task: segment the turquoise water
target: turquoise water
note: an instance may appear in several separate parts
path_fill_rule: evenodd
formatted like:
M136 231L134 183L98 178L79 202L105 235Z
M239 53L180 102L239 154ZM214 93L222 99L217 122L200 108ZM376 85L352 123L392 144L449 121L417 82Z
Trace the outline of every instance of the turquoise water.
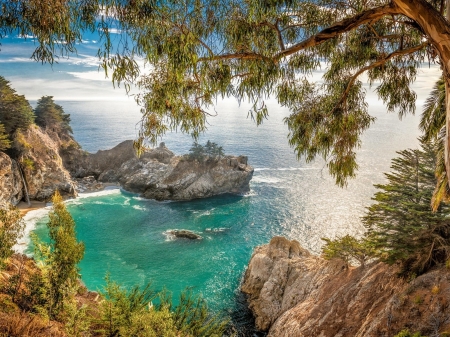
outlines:
M222 145L227 153L247 155L255 170L250 193L244 196L223 195L207 199L184 202L156 202L119 190L107 191L102 195L88 196L68 202L68 207L77 224L78 237L86 244L86 254L80 266L83 280L89 288L94 290L102 287L105 274L109 271L114 279L126 285L143 284L151 280L156 289L168 288L176 296L188 286L206 298L213 311L222 311L231 314L237 310L236 301L241 301L238 290L242 275L255 246L266 243L276 234L297 240L305 247L318 253L322 244L321 238L347 234L360 235L364 230L359 219L375 190L372 185L384 181L383 172L388 171L391 158L395 156L395 151L416 146L418 117L410 116L400 122L394 114L386 114L380 105L371 105L371 111L378 121L363 137L362 147L358 153L360 168L356 179L350 181L346 189L336 187L321 159L309 164L299 161L287 143L287 130L282 120L289 112L272 104L273 115L262 126L257 127L246 117L246 106L239 108L234 103L226 101L220 106L221 114L210 121L209 132L199 140L204 143L208 139ZM131 103L59 102L71 116L75 138L89 151L110 147L122 140L133 138L136 133L134 120L138 121L140 115ZM171 134L163 139L169 148L178 153L186 153L193 140L185 135ZM165 233L171 229L189 229L201 235L203 240L174 239ZM40 219L37 231L43 236L45 219ZM126 115L126 124L120 117Z

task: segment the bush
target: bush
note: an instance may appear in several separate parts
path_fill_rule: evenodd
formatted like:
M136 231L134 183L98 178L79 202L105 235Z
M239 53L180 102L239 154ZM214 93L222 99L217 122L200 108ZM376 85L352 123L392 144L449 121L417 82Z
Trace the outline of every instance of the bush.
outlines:
M349 235L343 237L339 237L334 240L331 240L326 238L322 238L326 243L322 248L322 256L326 259L339 258L344 260L348 265L354 260L358 262L362 267L369 259L374 257L375 253L373 249L369 246L365 240L359 240Z
M224 156L224 152L223 147L219 146L215 143L208 140L204 147L196 142L195 141L189 151L189 158L192 160L202 160L206 158L207 157L216 159L221 157Z
M0 209L0 270L5 266L5 262L13 253L12 247L16 244L17 240L22 236L24 227L24 223L22 219L20 211L16 208L10 205L9 209Z

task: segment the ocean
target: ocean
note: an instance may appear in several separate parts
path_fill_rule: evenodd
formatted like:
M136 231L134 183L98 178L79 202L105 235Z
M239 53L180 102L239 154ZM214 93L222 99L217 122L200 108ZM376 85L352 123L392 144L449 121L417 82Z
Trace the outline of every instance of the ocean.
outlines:
M378 120L362 137L362 147L357 151L359 168L356 179L350 179L347 188L338 188L328 173L325 163L320 158L310 164L298 159L287 141L288 130L283 121L290 112L273 102L268 101L270 116L259 128L247 117L248 105L239 106L231 100L225 100L217 104L218 117L210 118L208 132L200 137L200 144L210 140L222 146L227 154L248 156L248 161L255 169L250 193L243 195L222 195L206 199L178 202L160 202L144 199L134 194L118 189L107 190L96 194L85 194L66 203L76 223L78 236L86 245L85 257L80 265L82 280L90 290L102 289L107 272L115 280L124 285L152 283L155 289L160 290L165 288L172 292L175 300L183 289L189 289L205 298L211 310L234 317L237 325L244 331L251 325L239 287L246 266L255 247L269 242L272 237L278 235L299 241L301 245L315 253L320 253L323 237L333 238L339 235L352 234L358 236L365 232L360 220L376 189L372 185L385 182L383 172L389 172L390 160L396 155L395 151L417 147L419 114L399 120L397 115L386 113L382 105L376 102L371 104L370 111ZM75 139L89 152L110 148L124 140L136 138L140 113L133 100L125 101L57 101L71 116ZM170 133L162 139L168 148L178 154L187 153L193 141L189 135ZM45 210L28 214L28 228L34 228L40 237L45 237ZM172 229L189 229L202 236L202 240L175 239L166 233Z

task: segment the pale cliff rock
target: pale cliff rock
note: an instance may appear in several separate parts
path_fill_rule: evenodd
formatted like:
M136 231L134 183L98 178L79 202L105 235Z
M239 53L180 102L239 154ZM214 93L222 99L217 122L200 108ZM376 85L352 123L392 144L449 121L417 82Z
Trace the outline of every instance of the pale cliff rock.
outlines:
M9 203L15 205L19 203L23 196L23 185L19 170L16 162L9 157L6 153L0 151L0 208L6 208Z
M160 200L189 200L197 198L202 198L225 193L244 193L249 191L249 183L253 174L253 168L247 164L247 157L242 156L238 157L228 156L215 159L211 158L199 161L189 159L185 156L177 156L162 144L158 148L146 150L139 159L135 156L132 141L125 141L110 150L99 151L95 154L91 154L80 161L77 169L70 169L76 177L94 176L101 182L119 183L125 190L141 194L145 198Z
M54 193L57 189L63 196L76 196L75 186L68 171L64 168L62 160L59 154L60 144L51 138L37 126L32 125L27 130L19 132L15 140L15 146L19 152L18 160L22 166L27 186L30 199L41 200L48 200Z
M437 335L450 330L450 271L444 267L420 276L409 282L398 277L396 268L380 263L372 263L363 268L348 267L340 260L327 261L304 250L297 241L290 241L281 237L274 237L269 244L255 249L244 277L241 290L248 295L249 305L255 316L257 328L268 331L268 337L278 337L385 336L393 336L406 327L412 332L420 331L425 335Z

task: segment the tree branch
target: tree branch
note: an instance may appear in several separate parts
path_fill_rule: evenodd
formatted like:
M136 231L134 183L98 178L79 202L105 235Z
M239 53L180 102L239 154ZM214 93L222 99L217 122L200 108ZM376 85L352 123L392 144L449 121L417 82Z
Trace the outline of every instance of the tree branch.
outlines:
M395 57L400 56L411 54L418 51L423 48L430 43L426 42L414 47L402 50L396 51L386 56L386 57L358 70L352 77L346 88L346 89L341 97L340 101L338 102L333 110L333 112L345 101L354 83L359 76L366 71L382 65L391 59Z
M363 12L353 17L345 19L332 25L313 36L280 52L274 57L275 61L279 61L280 59L293 54L304 49L316 46L343 33L347 32L355 28L368 22L378 20L388 14L396 14L400 11L396 6L391 3L390 4L374 8Z

